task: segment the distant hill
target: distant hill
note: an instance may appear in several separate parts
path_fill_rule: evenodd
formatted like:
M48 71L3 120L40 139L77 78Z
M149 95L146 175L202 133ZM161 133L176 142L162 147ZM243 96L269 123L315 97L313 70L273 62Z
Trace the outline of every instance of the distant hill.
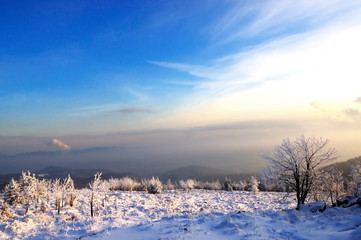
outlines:
M227 177L235 181L244 180L250 178L252 174L240 174L227 170L213 168L202 166L188 166L186 167L178 168L167 172L159 176L161 180L165 182L167 179L171 179L172 181L176 181L190 179L194 179L203 181L207 181L218 180L223 181Z
M64 179L70 174L74 182L76 188L81 188L85 187L90 183L93 178L95 173L100 172L102 173L102 179L121 178L127 176L131 177L140 181L140 177L134 174L130 173L120 173L102 169L71 169L63 167L53 166L48 167L44 168L35 172L36 176L41 179ZM14 174L6 174L0 175L0 191L7 185L11 178L18 179L20 178L21 173L16 173Z
M352 166L353 165L358 162L361 162L361 156L358 157L354 158L353 158L343 162L337 162L324 167L324 169L328 169L329 168L334 167L337 169L342 171L345 179L349 179L351 174Z

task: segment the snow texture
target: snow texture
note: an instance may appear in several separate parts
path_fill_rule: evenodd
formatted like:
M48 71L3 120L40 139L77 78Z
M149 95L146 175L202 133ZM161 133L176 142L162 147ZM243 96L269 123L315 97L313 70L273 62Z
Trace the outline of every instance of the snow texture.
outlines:
M113 191L109 192L104 205L99 207L99 214L92 218L90 214L90 204L91 190L87 189L73 190L77 197L75 207L65 205L59 215L55 210L55 199L50 199L49 209L43 212L35 205L30 205L28 213L24 215L24 205L18 205L9 207L8 211L13 218L0 219L0 239L144 239L290 239L361 239L361 208L357 205L347 208L328 208L322 212L316 210L321 208L320 202L302 207L300 211L294 210L296 206L295 196L290 196L283 202L278 201L285 195L281 193L261 192L255 194L250 192L197 190L184 191L180 190L164 191L160 194L150 194L146 192L135 192Z

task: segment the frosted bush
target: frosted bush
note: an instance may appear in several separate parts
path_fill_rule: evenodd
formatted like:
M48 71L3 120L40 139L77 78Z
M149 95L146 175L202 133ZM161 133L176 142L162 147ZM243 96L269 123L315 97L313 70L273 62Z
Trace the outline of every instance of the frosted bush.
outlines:
M201 181L193 180L194 182L193 188L196 189L205 189L205 183Z
M218 180L217 181L207 182L209 181L205 182L205 189L210 190L221 190L222 188L222 186Z
M162 193L163 185L159 178L152 177L151 179L144 179L142 182L143 186L145 186L148 192L149 193L154 194L158 194Z
M163 189L166 190L175 190L177 187L175 184L174 185L170 179L168 179L166 183L166 184L163 185Z
M233 182L232 185L233 190L243 191L247 190L248 186L247 182L243 180L242 180L238 182Z
M99 198L97 195L97 194L99 191L100 190L101 178L102 173L97 172L94 176L94 180L89 184L89 187L91 191L90 205L91 209L91 217L93 217L99 213Z
M252 193L255 194L259 191L258 187L259 183L257 180L257 179L252 176L250 182L250 188Z
M22 203L22 199L20 186L18 182L12 178L9 183L5 188L4 191L4 198L5 202L11 205L15 205L20 204Z
M62 184L60 179L55 179L52 184L52 194L55 198L55 207L58 214L60 214L61 205L61 201L63 193L62 188Z
M32 203L34 203L35 200L39 201L40 196L44 195L43 191L39 192L38 183L40 182L36 179L35 174L31 174L28 170L28 172L22 172L22 174L19 180L19 188L21 197L21 201L25 204L25 213L28 213L29 208Z
M63 202L64 200L64 196L68 201L68 203L70 207L72 207L74 206L76 197L74 193L74 182L72 178L71 178L69 174L68 176L64 181L63 192L64 190L63 198Z
M184 180L180 180L179 183L180 187L184 190L190 191L190 190L194 189L195 181L193 179L189 179L185 181Z
M224 186L224 190L229 191L233 191L233 189L232 184L230 179L226 177L225 179Z
M120 179L112 179L108 182L110 182L110 189L112 190L129 191L133 191L140 190L141 186L141 184L135 180L129 177L124 177Z
M105 207L105 202L108 198L108 193L110 189L110 185L109 181L103 180L102 180L99 185L99 190L100 192L103 196L102 202L102 206Z

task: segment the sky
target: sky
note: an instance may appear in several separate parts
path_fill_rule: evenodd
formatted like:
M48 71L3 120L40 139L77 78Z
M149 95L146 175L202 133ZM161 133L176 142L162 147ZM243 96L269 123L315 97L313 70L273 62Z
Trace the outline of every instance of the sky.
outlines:
M133 161L162 169L193 164L227 168L239 171L256 171L265 164L260 155L268 152L285 138L294 138L302 134L330 139L330 147L336 147L342 161L361 155L361 58L361 2L355 0L299 1L206 1L73 1L0 1L0 153L10 169L17 170L24 166L34 166L31 159L25 159L12 168L8 157L24 153L57 151L66 152L89 149L117 148L120 160L105 150L102 160L94 160L86 166L101 166L107 162L124 166ZM80 158L57 160L59 164L81 167L87 160Z

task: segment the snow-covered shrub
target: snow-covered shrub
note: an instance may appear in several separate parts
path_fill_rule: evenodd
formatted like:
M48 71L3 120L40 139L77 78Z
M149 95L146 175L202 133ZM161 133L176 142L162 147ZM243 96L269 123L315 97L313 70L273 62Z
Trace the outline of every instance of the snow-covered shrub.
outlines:
M8 210L8 206L6 202L2 202L4 203L0 204L1 208L0 218L0 222L1 222L5 221L9 219L13 219L14 217L10 214Z
M247 190L248 186L247 182L243 180L238 181L240 182L232 182L232 186L233 190L243 191Z
M120 179L115 179L113 178L109 180L111 190L130 191L135 191L140 190L142 184L133 179L129 177L124 177Z
M102 192L103 197L102 202L102 206L105 207L105 202L108 198L108 193L110 189L110 185L109 181L102 180L100 183L99 187L101 194Z
M193 180L194 182L193 189L205 189L205 183L201 181Z
M232 184L230 179L226 177L225 180L224 185L223 183L224 190L229 191L233 191L233 189Z
M99 210L98 199L96 196L96 195L99 191L99 189L101 181L101 177L102 173L97 172L94 176L94 179L89 185L91 192L90 204L91 210L91 217L94 217L96 213L97 214Z
M193 189L194 189L195 181L192 179L187 179L186 181L182 180L179 181L179 186L184 190L189 191Z
M152 177L151 179L146 179L142 180L142 182L143 186L147 188L148 193L154 194L158 194L162 193L163 185L159 178Z
M45 179L39 180L41 179L36 179L36 190L37 194L36 197L37 203L43 203L44 200L49 198L49 193L50 187L49 189L50 184L49 183L50 181Z
M55 198L55 207L58 214L60 214L61 205L61 201L63 193L63 189L62 184L60 179L55 179L52 183L52 193Z
M166 190L175 190L177 187L175 184L174 185L170 179L168 179L166 183L166 184L163 185L163 189Z
M72 179L69 174L68 177L65 179L64 180L63 192L64 192L63 196L67 198L69 206L72 207L74 206L76 197L74 191L75 190L74 183L73 179ZM64 197L63 200L61 201L64 201Z
M52 183L51 185L52 193L55 198L55 205L56 211L60 214L61 207L62 209L67 201L70 207L74 207L76 197L74 193L74 183L69 174L68 177L62 180L60 179L55 179Z
M217 181L207 182L209 181L205 182L205 188L203 189L212 190L221 190L222 188L222 186L218 180Z
M250 189L253 194L255 194L259 191L258 187L259 183L256 178L255 179L252 175L250 182Z
M358 162L352 166L351 176L352 178L349 189L350 189L350 193L354 196L361 196L361 162Z

